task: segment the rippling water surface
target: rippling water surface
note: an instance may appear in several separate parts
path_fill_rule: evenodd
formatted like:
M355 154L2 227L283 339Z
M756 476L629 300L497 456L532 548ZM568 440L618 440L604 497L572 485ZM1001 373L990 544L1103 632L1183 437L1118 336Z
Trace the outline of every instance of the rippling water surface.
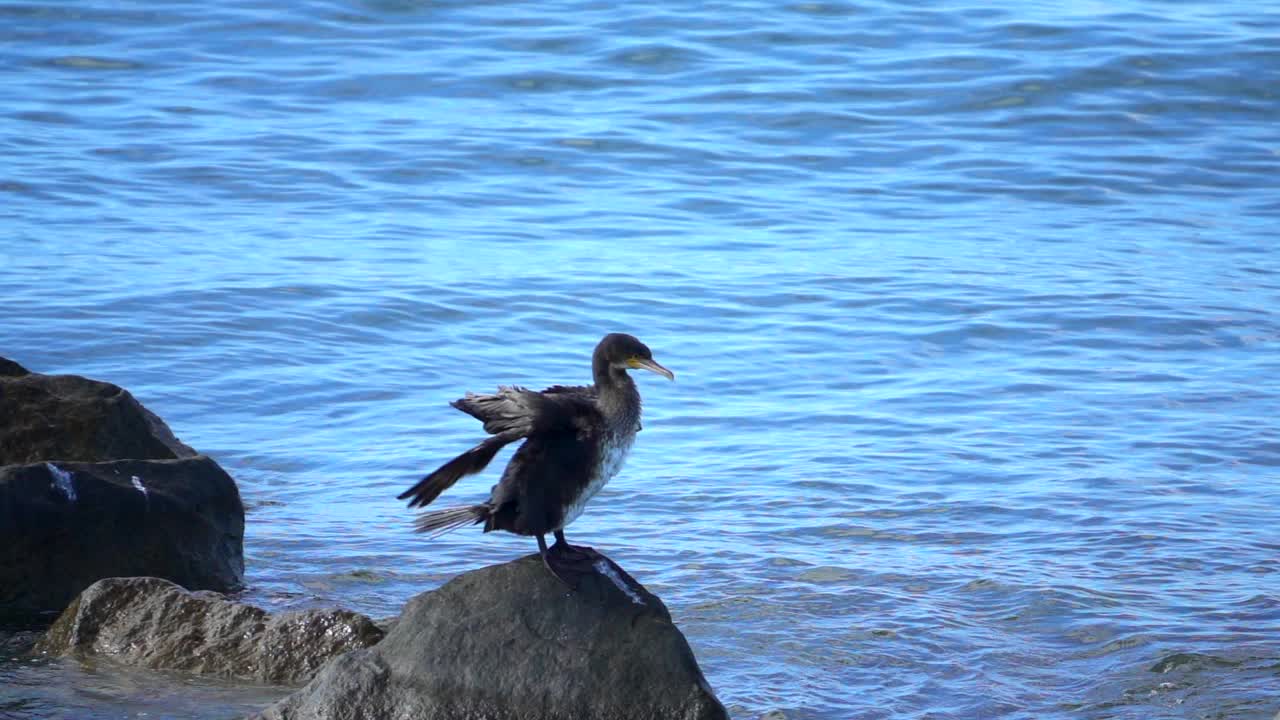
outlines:
M532 551L530 540L459 532L430 543L412 535L397 491L478 437L478 425L446 404L467 389L587 381L590 347L608 330L637 333L678 379L640 378L647 420L627 467L572 528L664 597L734 717L843 718L1261 718L1280 711L1280 260L1280 14L1264 2L703 3L338 1L0 3L0 352L37 371L78 373L122 384L238 478L247 506L248 599L271 608L341 604L381 617L459 572ZM30 633L0 632L0 717L227 717L261 705L279 692L18 658ZM453 501L482 497L493 474L451 490Z

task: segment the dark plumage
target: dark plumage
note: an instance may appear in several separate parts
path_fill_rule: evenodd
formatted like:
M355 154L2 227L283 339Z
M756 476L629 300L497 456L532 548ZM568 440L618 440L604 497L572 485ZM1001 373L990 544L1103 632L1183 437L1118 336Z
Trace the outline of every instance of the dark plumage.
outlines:
M633 336L615 333L605 336L596 347L592 357L593 386L554 386L538 392L518 387L501 387L495 394L468 394L450 405L482 421L489 437L439 468L398 497L409 500L409 507L425 507L462 477L483 470L503 446L524 439L485 503L426 512L416 520L417 531L439 533L469 524L484 524L484 531L500 530L537 537L544 561L563 580L595 552L567 545L562 530L579 515L588 500L619 470L640 426L641 400L628 369L646 369L673 379L672 373L653 360L651 350ZM553 532L557 541L549 553L544 535Z

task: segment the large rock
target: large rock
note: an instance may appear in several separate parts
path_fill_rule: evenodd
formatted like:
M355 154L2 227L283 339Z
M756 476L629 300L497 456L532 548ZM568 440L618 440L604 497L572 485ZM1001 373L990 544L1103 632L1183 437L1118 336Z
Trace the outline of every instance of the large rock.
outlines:
M209 457L199 456L175 460L124 460L96 463L48 462L0 467L0 607L12 612L36 612L62 609L83 589L103 577L148 575L164 577L189 588L225 591L239 587L243 573L243 507L234 481Z
M228 600L212 593L192 593L158 577L106 578L93 584L76 598L37 645L35 651L58 655L105 656L122 663L154 669L185 671L273 684L296 685L307 682L324 663L339 653L376 644L384 634L368 617L344 610L308 610L272 616L259 608Z
M305 687L257 716L263 720L578 720L710 720L727 718L725 711L708 686L687 643L661 602L613 564L601 568L606 574L587 577L576 592L568 592L533 556L467 573L436 590L415 597L383 641L372 648L346 653L329 664Z
M0 465L32 463L41 460L83 461L87 462L122 459L172 459L194 456L196 452L178 440L163 421L144 407L126 391L115 385L72 375L46 375L29 372L16 363L0 357Z
M231 590L238 586L243 573L243 509L235 482L213 462L179 441L164 422L118 386L77 376L33 374L16 363L0 357L0 612L19 614L61 610L79 592L100 578L123 575L157 575L196 589Z

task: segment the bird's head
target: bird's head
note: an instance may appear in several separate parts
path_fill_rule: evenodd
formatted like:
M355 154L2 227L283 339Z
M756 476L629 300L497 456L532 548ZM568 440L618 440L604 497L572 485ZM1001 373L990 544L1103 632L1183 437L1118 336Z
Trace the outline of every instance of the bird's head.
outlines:
M618 370L643 369L659 374L670 380L674 380L674 374L653 359L652 353L646 345L633 336L622 333L611 333L603 338L595 349L595 358L606 363L609 368Z

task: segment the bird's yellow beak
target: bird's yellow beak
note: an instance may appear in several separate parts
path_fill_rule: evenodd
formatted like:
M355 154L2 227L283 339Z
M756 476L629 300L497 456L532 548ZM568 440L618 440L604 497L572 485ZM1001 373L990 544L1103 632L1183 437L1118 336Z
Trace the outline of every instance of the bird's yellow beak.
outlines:
M637 357L633 357L628 360L628 366L633 369L645 369L663 376L670 380L674 381L674 374L662 365L651 359L645 359Z

